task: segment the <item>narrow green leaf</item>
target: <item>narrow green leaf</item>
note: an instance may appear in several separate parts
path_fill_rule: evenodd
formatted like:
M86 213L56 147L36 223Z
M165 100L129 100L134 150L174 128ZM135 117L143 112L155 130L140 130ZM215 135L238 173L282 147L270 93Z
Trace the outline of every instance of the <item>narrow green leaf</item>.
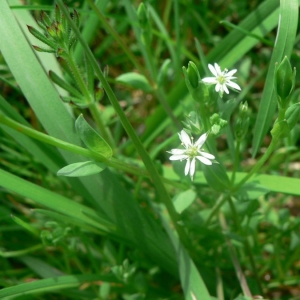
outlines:
M75 128L81 139L88 148L93 151L101 154L108 159L112 157L112 150L111 148L101 136L90 126L84 118L82 114L77 118L77 119L75 123Z
M91 275L73 275L61 276L34 281L27 283L25 283L10 287L0 290L0 298L2 299L5 297L14 297L22 295L33 295L39 293L44 293L51 292L74 287L77 287L83 283L88 282L99 281L112 282L116 282L115 276L107 275L97 275L93 274Z
M106 164L91 161L88 161L84 162L80 162L71 164L64 167L57 172L57 175L60 176L76 177L87 176L93 175L101 172L106 168Z
M52 81L63 89L67 91L72 95L79 98L82 98L82 94L75 88L68 83L63 79L56 74L55 72L51 71L50 70L49 75ZM84 101L83 99L82 102Z
M270 62L270 64L264 88L254 129L253 146L253 151L252 155L255 156L257 153L264 137L270 127L276 108L277 103L274 88L274 80L275 64L276 62L280 63L284 56L290 57L293 46L294 46L298 23L298 0L282 0L280 3L280 13L278 25L278 29L275 46L273 52Z
M146 77L140 74L132 72L130 72L121 75L116 78L116 81L120 82L135 89L139 89L144 91L145 92L150 92L153 90Z
M56 47L54 43L49 40L49 38L47 38L41 33L33 27L29 26L27 26L30 33L39 40L52 48L56 49L54 48Z

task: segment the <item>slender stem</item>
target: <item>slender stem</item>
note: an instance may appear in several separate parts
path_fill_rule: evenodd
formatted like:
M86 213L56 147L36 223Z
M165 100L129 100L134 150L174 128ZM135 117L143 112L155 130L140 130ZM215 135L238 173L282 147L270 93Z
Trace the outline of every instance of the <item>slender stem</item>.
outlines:
M111 135L112 134L109 134L107 129L102 121L102 117L101 119L97 106L97 103L95 103L92 95L91 95L85 82L75 61L72 53L70 53L66 58L67 62L69 66L72 71L78 85L87 102L90 104L89 109L97 126L101 133L103 137L110 145L114 150L114 141Z
M235 177L237 170L240 159L239 157L240 149L240 139L237 139L237 141L235 149L235 155L233 169L231 180L231 185L233 185L235 181Z
M233 187L231 191L232 193L236 191L246 182L257 172L271 155L274 151L275 147L277 143L277 139L272 139L271 143L268 148L266 152L264 154L259 160L256 164L251 170L238 184Z
M147 70L141 65L140 65L138 61L132 53L132 52L123 41L121 37L119 35L109 23L106 19L105 17L99 9L93 2L92 0L87 0L87 1L93 10L97 15L102 24L108 32L110 34L111 34L122 49L125 52L129 59L140 72L145 75L150 82L152 82L151 78L149 78Z
M180 219L180 215L177 213L169 195L157 170L147 151L145 149L141 141L137 135L134 129L128 120L119 103L116 97L99 66L90 49L85 41L80 34L79 30L73 22L66 9L64 5L62 0L57 0L57 3L64 14L70 25L74 31L76 36L82 45L88 58L93 66L96 73L110 101L115 110L118 115L123 126L128 135L131 139L144 163L145 166L149 173L155 187L158 193L160 199L165 205L172 220L173 225L175 228L179 236L181 241L188 250L192 249L190 241L186 233L183 228L179 224Z
M91 114L104 138L109 144L113 149L113 153L115 148L115 142L111 134L111 133L102 121L97 103L98 102L93 102L89 107Z
M251 298L252 300L252 295L247 283L246 278L244 274L240 264L238 260L236 250L232 244L229 238L227 236L225 237L228 248L236 273L238 279L240 283L240 285L244 295ZM219 219L221 227L224 231L227 231L227 226L225 218L223 214L219 212Z

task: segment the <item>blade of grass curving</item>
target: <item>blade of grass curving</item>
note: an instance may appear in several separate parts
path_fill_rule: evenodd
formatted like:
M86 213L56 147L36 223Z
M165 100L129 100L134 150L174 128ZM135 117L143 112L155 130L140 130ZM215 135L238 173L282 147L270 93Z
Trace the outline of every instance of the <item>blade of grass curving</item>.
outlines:
M34 295L39 293L43 293L52 292L64 289L70 289L68 288L78 287L82 284L88 282L98 281L111 282L116 282L115 276L109 275L101 275L93 274L91 275L75 275L59 276L51 278L43 279L27 283L20 284L12 287L5 288L0 291L0 298L4 300L4 297L16 297L22 295Z
M181 74L181 70L179 54L180 53L179 48L180 50L180 43L177 39L177 43L176 45L172 43L172 40L165 26L157 13L153 7L148 2L147 6L150 14L158 29L159 29L159 33L163 35L170 53L171 59L173 63L175 74ZM175 7L179 4L174 3ZM177 52L175 48L175 47L178 47Z
M114 225L106 220L105 216L102 217L99 213L97 213L93 210L83 205L73 201L65 197L46 189L27 181L5 171L0 169L0 186L13 192L17 193L34 201L38 204L42 205L59 213L61 213L73 218L77 219L79 222L84 223L99 229L104 232L111 233L115 232L115 225ZM90 218L88 218L84 212L87 212L95 217L98 222L94 221Z
M271 124L277 104L274 89L274 76L275 64L276 62L280 63L284 56L290 57L295 41L298 23L298 0L280 0L280 14L278 24L278 29L275 46L273 51L267 76L264 88L254 129L253 146L253 151L252 156L254 157L257 153L261 144L261 143Z
M63 164L63 160L57 151L57 150L37 141L33 140L21 133L11 129L6 126L0 125L3 130L9 135L18 143L23 147L36 158L50 170L53 172L55 172L59 169L61 164ZM3 97L0 96L0 110L8 116L13 119L22 124L30 127L26 120L15 111Z
M41 123L49 134L60 139L72 144L81 145L81 143L74 131L74 120L60 99L52 84L39 63L30 46L29 46L8 6L6 1L0 1L0 48L5 59L23 92ZM81 195L100 211L107 215L107 219L112 221L117 226L120 237L127 237L128 243L137 247L172 274L176 274L177 265L176 267L175 255L170 242L166 237L160 226L145 213L141 209L138 204L132 197L130 193L121 184L117 178L110 171L105 171L105 175L96 175L73 181L72 188L76 190L78 184L83 184L84 190ZM70 152L60 151L68 164L83 161L83 158Z

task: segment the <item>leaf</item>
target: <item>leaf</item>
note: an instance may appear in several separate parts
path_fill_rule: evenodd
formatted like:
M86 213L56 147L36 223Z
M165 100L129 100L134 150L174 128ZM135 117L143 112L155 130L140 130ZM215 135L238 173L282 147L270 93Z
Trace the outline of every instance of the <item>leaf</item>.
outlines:
M274 89L274 80L275 64L276 62L280 63L284 56L290 57L293 46L294 46L298 23L298 0L282 0L280 3L280 11L276 41L276 42L271 59L269 68L264 88L254 129L253 144L253 151L252 156L254 157L258 151L262 141L270 126L276 109L276 103L277 105Z
M111 158L113 153L111 148L101 136L90 126L84 118L82 114L77 118L77 119L75 123L75 128L81 139L88 148L93 151L99 153L108 159Z
M135 89L139 89L142 90L147 93L152 91L153 89L146 77L140 74L132 72L131 72L120 75L115 79L119 82L121 82Z
M188 190L183 192L179 194L174 197L173 202L175 208L178 213L180 214L192 204L196 198L196 192L190 189Z
M87 176L93 175L102 172L106 167L106 165L102 163L90 161L85 161L87 162L80 162L71 164L64 167L57 172L57 175L60 176L76 177Z

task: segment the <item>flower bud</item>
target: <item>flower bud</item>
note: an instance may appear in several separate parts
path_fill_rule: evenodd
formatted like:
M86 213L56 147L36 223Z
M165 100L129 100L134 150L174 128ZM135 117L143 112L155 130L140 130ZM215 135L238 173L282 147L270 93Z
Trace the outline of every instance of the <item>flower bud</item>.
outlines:
M200 78L201 80L197 66L192 62L190 61L188 64L188 68L183 67L183 71L185 76L185 80L188 88L190 91L193 90L197 89L199 86Z
M211 133L215 135L218 135L222 128L226 126L228 122L220 117L219 114L215 113L210 118L211 129Z
M275 74L275 90L277 94L279 104L281 108L286 109L288 105L290 98L294 88L296 71L295 68L293 71L291 65L286 55L280 64L276 69Z
M296 103L296 104L291 105L287 110L285 114L285 118L289 128L291 130L294 128L298 121L300 116L300 103Z
M248 106L247 102L243 102L245 103L241 103L239 107L239 111L237 119L235 123L235 128L234 126L235 134L236 138L239 140L243 139L246 135L248 131L249 123L249 115Z

